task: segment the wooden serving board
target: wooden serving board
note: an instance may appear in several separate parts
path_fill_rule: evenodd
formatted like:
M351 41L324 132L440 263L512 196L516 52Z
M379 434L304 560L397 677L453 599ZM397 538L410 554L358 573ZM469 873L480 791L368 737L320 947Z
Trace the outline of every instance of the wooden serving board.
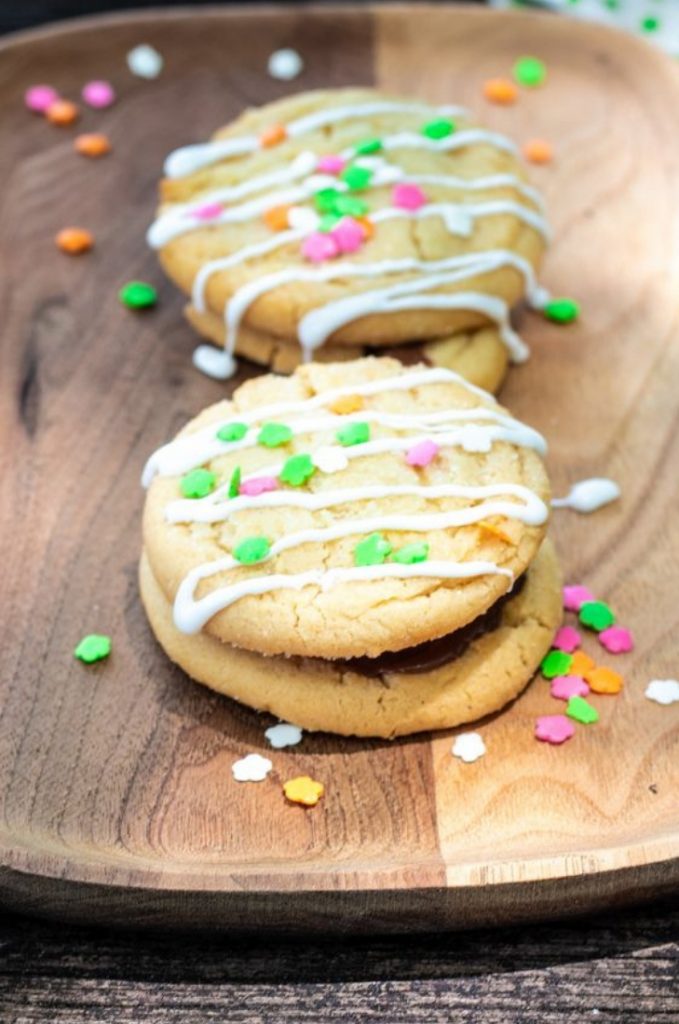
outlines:
M0 47L2 254L2 536L0 680L0 896L7 907L107 924L377 930L462 926L576 912L665 892L679 880L677 708L655 706L643 697L647 681L679 672L679 519L675 505L679 441L679 134L679 74L667 59L631 37L549 16L507 15L418 4L412 7L216 10L143 14L78 22L10 39ZM165 282L142 237L154 211L157 177L167 151L204 136L242 110L287 92L265 72L269 52L290 44L303 53L307 67L293 89L363 83L443 102L463 102L520 142L538 135L554 141L557 162L533 175L546 194L556 237L543 274L547 286L582 300L583 319L564 330L533 316L524 325L534 358L511 374L502 396L511 409L547 434L556 493L588 475L610 475L623 485L623 500L589 518L558 512L553 528L568 580L586 582L635 631L636 651L617 660L628 682L620 698L596 698L602 720L559 749L538 744L532 736L534 716L559 710L540 679L509 709L481 726L489 754L475 765L451 757L452 732L384 743L308 735L299 747L274 753L274 773L260 786L234 783L230 764L248 751L266 751L264 719L193 684L166 660L149 633L137 592L142 463L184 421L226 391L190 366L194 338L180 317L181 297ZM69 96L95 76L113 80L120 100L109 112L84 114L80 129L109 132L115 152L97 163L72 153L73 130L54 128L23 110L22 92L35 81L52 82ZM480 97L484 79L505 73L526 50L547 60L550 81L509 109L490 107ZM302 772L324 781L327 795L313 811L285 804L280 782ZM138 316L118 304L117 289L133 277L160 283L158 309ZM167 62L161 78L147 83L128 74L124 55L141 41L155 44ZM51 241L57 229L75 222L95 231L95 251L76 260L59 254ZM111 633L115 649L109 661L89 669L73 660L73 645L90 630Z

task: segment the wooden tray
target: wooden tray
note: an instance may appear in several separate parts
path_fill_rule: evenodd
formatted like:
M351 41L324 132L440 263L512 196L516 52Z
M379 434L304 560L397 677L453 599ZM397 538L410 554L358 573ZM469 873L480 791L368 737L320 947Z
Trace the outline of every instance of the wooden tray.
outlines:
M112 924L380 930L460 926L577 912L664 892L679 879L677 712L644 699L648 679L678 674L679 519L675 505L679 441L679 205L677 201L679 76L669 60L632 38L550 16L506 15L417 4L411 7L220 10L150 13L77 22L9 39L0 47L3 302L2 359L2 708L0 722L0 893L5 905L37 913ZM543 135L556 143L557 163L534 174L546 193L556 236L545 270L545 284L583 301L581 323L563 330L534 317L524 327L534 358L510 377L502 398L551 439L550 466L558 493L582 477L605 473L622 482L623 501L589 518L559 512L553 525L568 579L589 584L636 632L637 650L621 659L628 685L620 698L597 699L603 720L561 748L547 748L532 739L533 718L554 706L539 679L508 711L483 725L489 755L473 766L450 757L451 733L390 743L307 736L300 747L274 754L274 775L258 787L233 783L229 766L238 755L265 748L263 719L190 683L158 650L142 614L136 584L143 460L190 416L225 392L190 367L194 338L180 317L181 298L163 279L143 240L164 155L177 145L202 138L243 108L286 93L265 71L268 54L286 44L303 53L307 68L293 88L364 83L471 106L488 122L518 139ZM52 82L71 96L92 77L110 77L119 89L119 103L108 112L84 114L82 128L109 131L115 152L97 163L73 155L71 130L53 128L23 110L22 91L35 81ZM508 110L485 105L480 85L526 51L541 55L549 65L549 84ZM285 804L279 782L302 771L325 781L328 795L312 812ZM155 312L136 316L118 304L117 289L131 277L160 281L161 300ZM126 51L141 42L152 42L166 58L165 72L154 83L134 79L125 68ZM83 633L110 632L115 644L110 662L88 669L73 660L72 649ZM97 248L78 260L59 255L51 237L70 222L92 227Z

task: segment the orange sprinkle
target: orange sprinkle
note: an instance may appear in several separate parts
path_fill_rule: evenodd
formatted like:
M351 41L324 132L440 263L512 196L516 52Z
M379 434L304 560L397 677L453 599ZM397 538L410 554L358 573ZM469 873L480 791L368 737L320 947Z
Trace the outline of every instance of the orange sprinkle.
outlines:
M77 255L85 252L91 249L94 243L93 235L86 229L75 227L71 227L60 230L55 238L55 243L61 251L73 255Z
M364 231L366 240L371 239L375 233L375 228L373 223L368 217L359 217L354 218Z
M523 153L526 160L536 164L547 164L551 162L553 158L553 149L550 143L541 139L533 139L526 142L523 147Z
M95 158L109 153L111 149L111 145L110 141L106 135L98 133L85 133L77 136L74 141L74 147L77 152L82 155Z
M76 104L68 100L58 99L48 107L45 113L47 120L56 125L63 126L67 126L75 122L79 116L79 110Z
M493 103L504 105L510 105L516 102L518 95L518 88L511 80L502 78L489 79L484 83L483 90L484 95L487 100Z
M497 537L507 543L513 543L512 537L500 527L493 524L485 520L481 520L476 525L483 531Z
M289 226L288 213L289 215L290 205L279 205L270 208L263 213L263 219L269 228L274 231L279 231L286 230Z
M362 396L358 395L346 395L338 398L328 407L331 412L341 415L348 414L359 411L364 408L364 402Z
M282 142L287 136L287 132L285 126L279 123L274 123L263 130L259 137L260 145L264 148L272 147Z
M289 801L307 806L314 806L324 794L324 785L307 776L301 776L287 781L283 785L284 795Z
M623 688L623 679L621 675L613 670L604 666L600 666L587 673L586 679L592 691L596 693L609 694L616 694Z

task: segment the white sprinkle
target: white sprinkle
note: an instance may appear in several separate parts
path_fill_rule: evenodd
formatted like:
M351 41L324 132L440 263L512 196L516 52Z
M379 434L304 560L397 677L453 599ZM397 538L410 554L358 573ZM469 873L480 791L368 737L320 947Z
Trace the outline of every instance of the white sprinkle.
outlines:
M271 77L284 81L290 81L297 77L303 69L304 65L303 59L298 52L290 48L285 48L276 51L271 54L268 61L268 71Z
M670 705L679 701L679 681L669 679L667 680L652 680L648 685L645 692L645 696L650 700L663 705Z
M490 451L492 446L492 441L489 436L488 432L485 428L472 424L466 424L461 431L461 445L464 450L471 453L478 452L485 453Z
M471 732L473 733L462 733L456 739L452 747L452 754L466 763L472 763L486 754L486 746L480 734Z
M206 375L215 379L224 380L228 379L235 374L237 367L236 361L229 353L210 345L200 345L193 352L193 363L195 367Z
M154 79L158 77L162 70L163 66L163 59L160 53L151 46L147 44L141 44L129 51L126 58L129 70L134 74L139 77L147 79Z
M621 489L615 481L605 478L591 478L579 482L573 485L567 495L563 498L552 499L552 506L558 508L569 508L582 513L591 513L618 499L621 493Z
M288 221L289 227L295 230L299 230L312 232L316 230L320 221L318 214L313 209L302 207L292 206L288 212Z
M239 782L258 782L263 781L271 770L273 766L271 761L257 753L252 753L237 761L232 764L232 771L234 779Z
M320 470L325 473L331 474L347 468L349 461L343 449L338 446L322 446L313 453L312 460L315 466Z
M280 723L276 725L268 728L265 732L265 737L274 749L281 749L288 746L293 746L299 743L302 738L302 731L300 727L287 723Z

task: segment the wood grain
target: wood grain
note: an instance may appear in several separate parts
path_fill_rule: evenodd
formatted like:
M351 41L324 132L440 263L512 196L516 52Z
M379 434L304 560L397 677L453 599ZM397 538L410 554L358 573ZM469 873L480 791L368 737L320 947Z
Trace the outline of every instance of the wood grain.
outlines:
M3 195L2 455L5 485L0 493L3 545L0 743L0 894L9 907L99 922L362 931L529 919L647 897L677 884L677 716L642 697L648 678L676 674L676 577L679 531L674 513L677 402L679 237L673 178L679 155L672 123L679 83L670 62L630 39L549 18L419 7L416 16L407 8L226 11L125 16L27 35L0 49ZM535 358L511 376L503 397L512 409L548 433L557 491L583 476L606 473L623 483L624 501L588 520L562 513L554 527L568 576L585 579L637 633L637 652L624 660L628 689L617 700L599 700L603 722L559 750L539 747L531 737L532 718L553 707L539 682L505 714L483 726L490 755L475 767L450 758L451 735L385 744L306 736L302 747L276 755L272 781L255 788L232 783L229 764L240 754L265 748L262 719L189 683L158 651L141 612L135 580L141 501L138 478L146 454L225 389L190 368L192 337L180 319L180 298L163 282L158 310L138 317L120 307L115 292L129 278L161 280L142 235L154 208L157 172L167 151L191 138L200 139L246 104L264 102L287 91L263 72L270 51L294 44L308 60L297 87L371 82L443 101L462 99L520 142L528 132L556 140L558 161L540 174L557 232L545 283L583 300L581 324L564 332L533 318L525 327ZM108 131L115 153L97 164L74 157L69 134L27 117L20 94L41 77L72 93L88 78L109 75L119 88L120 102L104 115L85 114L82 127ZM550 64L550 86L509 111L483 108L479 96L483 78L506 70L528 41ZM324 780L328 795L312 813L283 804L280 781L302 771ZM124 69L124 53L141 40L152 42L166 57L166 72L153 84L132 80ZM91 227L98 242L93 254L74 261L55 252L51 236L67 222ZM94 630L112 633L115 649L110 662L89 670L73 661L71 651L82 634Z

